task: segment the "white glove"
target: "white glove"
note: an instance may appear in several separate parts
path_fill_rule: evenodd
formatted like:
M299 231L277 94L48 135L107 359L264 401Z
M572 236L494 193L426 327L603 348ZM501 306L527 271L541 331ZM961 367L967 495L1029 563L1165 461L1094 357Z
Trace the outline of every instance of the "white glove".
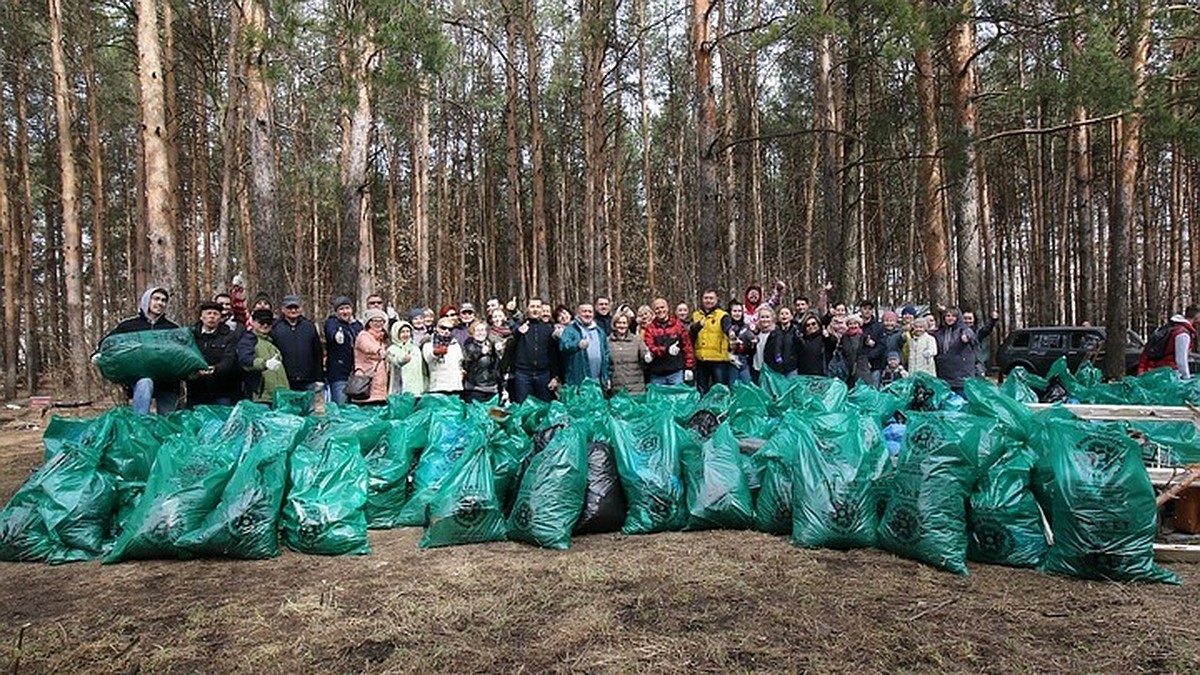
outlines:
M674 356L679 355L680 351L679 342L674 342L668 347L668 351L669 355Z
M933 358L934 354L931 350L927 349L922 352L922 356L927 359Z
M583 338L579 340L578 346L580 350L586 350L590 344L588 338Z
M684 379L683 377L685 383L690 383L694 381L694 372L690 369L684 370Z
M643 357L643 361L648 364L652 362L654 357L651 352L647 351Z
M232 286L243 286L244 284L242 274L238 273L233 276L232 281Z
M395 320L399 318L398 312L395 307L389 305L386 309L386 313L390 320Z
M277 356L269 359L265 362L266 369L272 371L276 371L282 367L282 360Z

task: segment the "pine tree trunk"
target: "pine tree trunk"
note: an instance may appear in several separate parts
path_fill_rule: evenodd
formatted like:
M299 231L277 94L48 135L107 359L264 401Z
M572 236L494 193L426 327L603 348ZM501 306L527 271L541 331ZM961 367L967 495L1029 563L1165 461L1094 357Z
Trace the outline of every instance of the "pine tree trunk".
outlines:
M1130 234L1133 228L1136 203L1136 181L1142 153L1141 134L1143 124L1146 81L1146 67L1149 54L1152 7L1150 0L1138 0L1137 23L1130 36L1130 73L1135 89L1132 111L1125 115L1121 133L1116 192L1109 239L1108 286L1104 371L1107 378L1118 379L1124 376L1129 312Z
M176 245L173 225L170 168L167 138L161 56L158 29L158 19L154 0L137 0L137 24L138 76L143 125L141 136L144 150L145 168L145 191L147 202L147 235L150 246L149 260L151 283L166 288L180 300L184 299L177 276Z
M717 137L716 104L712 74L714 42L711 33L711 13L717 0L692 0L692 53L695 71L694 119L696 124L698 169L695 206L695 236L693 241L698 247L699 276L695 279L700 289L717 288L720 281L718 277L722 261L721 250L716 244L721 240L716 223L719 206L719 160L716 154Z
M428 207L430 134L429 119L429 92L426 78L421 77L415 86L416 92L410 131L410 199L411 229L416 256L418 301L429 301L434 297L430 274L430 236Z
M522 207L520 142L518 136L519 130L518 110L520 95L516 66L518 39L517 15L506 1L504 5L505 15L504 19L506 56L505 63L505 91L506 195L508 230L514 235L517 284L515 290L519 296L526 297L527 280L531 272L527 264L527 239Z
M162 6L162 49L159 65L161 69L164 110L164 134L162 139L166 149L168 219L164 227L172 233L171 243L173 247L184 247L184 255L173 255L176 267L170 276L175 280L172 287L177 293L175 307L177 311L194 308L196 299L195 270L189 264L195 252L195 240L179 216L180 210L178 197L180 193L179 166L179 110L177 99L176 67L172 0L152 0L152 4Z
M254 274L258 289L278 298L290 289L285 288L283 257L284 250L278 215L278 173L275 160L275 128L271 92L263 70L266 59L265 46L259 36L267 35L267 18L264 0L246 0L242 5L242 42L244 46L245 116L249 134L250 183L249 190L250 221L247 230L253 235L245 254L247 258L253 257Z
M841 163L839 155L838 120L834 89L835 85L834 46L831 34L825 33L818 38L818 52L816 56L817 79L814 98L815 112L814 117L822 147L820 156L823 228L825 241L824 260L824 280L831 282L836 279L840 280L845 258L841 245L842 216L838 176ZM825 1L822 7L822 13L827 16L831 14L831 2ZM854 290L839 288L835 291L840 295Z
M84 330L82 239L80 220L79 191L71 130L72 116L70 103L72 94L63 52L62 12L60 0L49 0L49 35L54 84L54 103L56 121L63 231L62 252L62 280L65 287L68 334L66 338L70 345L70 365L62 371L70 373L70 381L77 391L90 392L90 379L88 375L88 346Z
M86 86L86 110L88 125L87 147L91 187L92 306L95 331L97 338L106 330L108 293L107 288L107 229L105 223L107 216L107 204L100 139L99 93L97 85L94 54L96 37L92 22L92 9L85 9L84 14L88 24L87 35L83 45L83 63Z
M7 162L8 140L8 121L4 106L0 104L0 165L0 240L3 250L4 310L4 358L5 374L4 395L7 400L16 397L18 369L19 321L17 311L19 287L19 257L16 253L16 218L10 218L9 188Z
M31 396L39 385L42 349L38 339L38 317L36 312L33 267L33 204L30 159L27 91L27 71L22 62L15 66L13 79L16 120L17 163L19 172L21 202L19 212L17 231L22 253L20 270L22 296L23 340L26 351L26 390Z
M644 196L643 215L645 223L646 251L646 272L645 287L649 294L657 293L656 268L657 248L655 242L657 223L655 182L652 170L650 140L649 96L647 90L647 76L648 58L645 35L647 30L646 11L646 0L637 0L638 30L638 80L641 150L641 174Z
M981 220L981 160L976 143L979 135L977 113L974 101L975 81L972 60L975 51L974 0L960 0L960 13L951 33L952 95L957 124L956 144L960 178L953 196L958 279L958 305L978 311L982 308L983 290L980 232L985 225Z
M369 34L342 37L346 42L340 50L343 84L350 97L348 107L343 114L343 132L340 162L342 181L342 224L338 260L337 293L359 293L362 301L372 290L364 290L371 285L371 279L360 280L361 271L372 267L371 260L366 257L372 249L369 229L364 228L363 217L368 187L366 172L372 114L368 76L368 66L374 50L368 28L360 27Z
M917 230L922 242L925 256L927 297L932 305L948 302L950 298L948 268L948 251L944 218L945 209L940 157L941 143L937 120L937 86L932 55L929 46L927 16L928 8L926 0L916 0L918 31L926 38L920 41L915 51L916 85L919 112L917 123L920 154L918 183L921 191L921 225Z

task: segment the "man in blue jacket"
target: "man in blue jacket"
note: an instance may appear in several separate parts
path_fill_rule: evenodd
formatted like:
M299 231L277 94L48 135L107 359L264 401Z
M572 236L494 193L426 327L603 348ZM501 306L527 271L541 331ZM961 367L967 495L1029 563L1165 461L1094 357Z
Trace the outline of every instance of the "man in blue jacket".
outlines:
M565 385L579 385L586 379L595 379L606 389L609 376L609 350L605 332L594 320L594 305L585 303L578 306L575 318L562 332L559 342L560 351L565 361Z
M295 391L315 391L317 384L323 379L323 347L315 323L302 315L302 299L296 295L288 295L283 298L281 320L276 321L269 334L281 353L290 388Z
M343 391L354 367L354 346L357 336L364 328L362 323L353 316L353 304L347 296L339 296L333 300L333 313L326 319L323 329L325 345L327 350L326 375L332 402L339 404L346 404L348 400Z

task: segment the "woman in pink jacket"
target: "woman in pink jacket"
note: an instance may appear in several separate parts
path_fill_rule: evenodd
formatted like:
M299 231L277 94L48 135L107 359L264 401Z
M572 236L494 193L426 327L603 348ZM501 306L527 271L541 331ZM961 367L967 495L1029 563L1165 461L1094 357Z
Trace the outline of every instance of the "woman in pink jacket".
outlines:
M386 351L389 343L387 336L387 316L383 311L376 309L368 309L365 313L365 329L356 337L354 352L354 374L364 374L372 378L369 394L365 399L360 399L352 402L362 405L378 405L386 403L388 391L389 368L385 361Z

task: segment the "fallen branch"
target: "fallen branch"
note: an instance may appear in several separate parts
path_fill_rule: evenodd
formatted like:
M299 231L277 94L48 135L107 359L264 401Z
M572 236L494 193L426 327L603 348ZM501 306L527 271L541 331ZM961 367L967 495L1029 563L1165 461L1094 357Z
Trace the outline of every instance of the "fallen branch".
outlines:
M908 621L914 621L932 612L942 608L957 601L958 597L952 597L943 602L928 608L917 613L908 618Z
M1156 506L1161 507L1168 502L1174 499L1177 499L1180 494L1200 478L1200 465L1190 465L1179 482L1163 492L1156 497Z

